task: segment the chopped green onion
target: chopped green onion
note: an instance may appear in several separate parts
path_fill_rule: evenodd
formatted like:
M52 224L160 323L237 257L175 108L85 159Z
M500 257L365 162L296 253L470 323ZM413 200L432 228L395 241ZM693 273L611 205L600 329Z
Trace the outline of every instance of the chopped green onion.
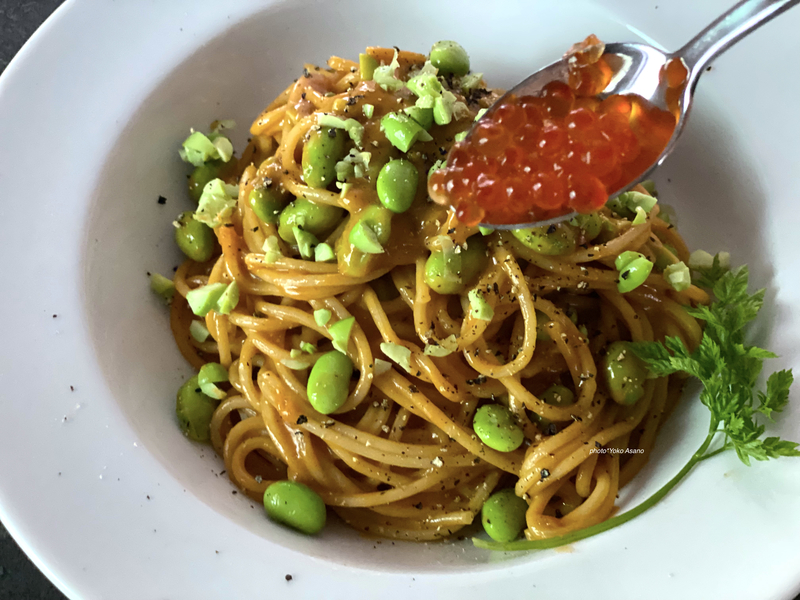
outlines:
M236 124L235 120L229 119L224 119L222 120L218 120L213 123L211 129L212 134L220 133L222 131L226 129L230 130L236 128Z
M195 219L213 228L221 225L230 217L236 205L236 199L238 196L238 186L225 184L222 180L217 178L210 181L204 188L198 204L198 208L194 215Z
M396 49L392 61L389 65L383 66L379 66L374 69L372 79L385 90L390 91L396 91L406 86L403 82L395 76L396 70L400 67L398 59L398 53Z
M458 349L458 344L456 336L453 334L442 340L437 344L429 344L425 346L423 354L436 357L442 357L450 355Z
M309 354L314 354L316 351L316 346L315 346L309 342L304 341L300 341L300 349L304 352L305 352Z
M187 293L186 299L194 314L200 316L205 316L217 303L227 288L226 284L222 283L214 283L197 288Z
M378 237L374 229L364 220L359 220L354 227L350 230L349 240L352 245L361 251L367 254L382 254L385 250L378 240Z
M411 106L403 110L407 114L426 130L429 130L434 121L433 109L429 108L423 108L416 106Z
M332 343L335 349L346 355L350 336L353 325L355 322L355 317L350 317L339 321L329 326L328 330L332 337Z
M336 177L338 181L345 181L354 178L361 178L367 176L371 156L371 152L357 152L352 148L346 157L335 164Z
M368 81L373 79L374 71L379 65L378 61L375 58L368 54L363 53L359 55L359 69L362 80Z
M302 370L307 369L311 364L303 360L293 359L289 359L281 359L280 363L290 369L295 370Z
M358 148L362 148L364 132L364 126L353 118L343 119L337 116L329 114L320 114L318 118L319 126L331 128L344 129L348 134Z
M403 113L390 113L381 118L381 127L390 143L403 152L407 152L414 143L419 140L424 142L433 140L431 135L418 123L408 115Z
M633 225L637 225L645 223L647 219L647 214L644 209L640 206L635 206L635 212L636 216L634 218L632 222Z
M185 139L179 152L180 157L186 162L198 167L211 160L220 159L228 163L233 153L232 143L226 138L217 134L214 141L204 134L200 132L194 131Z
M465 140L468 134L468 131L464 131L457 133L454 137L454 141L458 143L459 142L461 142Z
M228 372L220 363L211 362L203 365L200 369L198 376L198 384L202 393L216 400L223 400L227 395L227 393L214 384L229 381Z
M391 363L378 358L374 359L374 376L379 376L387 372L392 369Z
M688 266L693 270L708 269L713 266L714 256L707 252L701 249L695 251L690 254Z
M315 247L314 252L314 260L317 262L328 262L336 260L336 256L334 250L329 244L325 243L320 243Z
M630 191L621 194L614 198L608 201L607 206L614 212L625 218L630 218L634 216L637 207L641 207L646 213L650 212L657 202L655 197L635 191Z
M477 113L474 119L476 121L477 121L482 118L485 113L486 113L488 109L486 108L481 108Z
M387 343L385 342L380 344L380 349L386 356L405 369L407 372L411 370L410 360L411 356L411 350L404 346L394 343Z
M457 84L462 92L466 93L478 87L481 82L483 78L483 73L473 73L465 75L459 79Z
M239 290L237 282L235 280L229 284L217 301L215 309L218 313L226 315L230 313L237 305L239 301Z
M406 86L419 98L435 98L440 96L443 90L442 85L435 73L427 72L421 72L408 80ZM423 108L432 108L432 104ZM427 101L422 104L428 104ZM423 106L418 103L417 106Z
M262 248L265 254L264 262L271 264L283 257L280 247L278 237L274 235L267 237Z
M294 359L299 358L303 354L301 349L291 349L290 352L290 357Z
M199 343L202 343L209 337L210 333L205 324L201 321L193 320L189 328L189 332L193 339Z
M298 250L303 258L314 258L314 248L319 242L316 236L303 230L297 226L293 226L292 231L298 246Z
M374 105L366 103L362 105L362 111L364 115L367 119L371 119L374 113Z
M482 227L484 226L479 226L478 228L480 233L484 236L489 235L494 232L494 228Z
M317 309L313 313L316 324L320 327L325 327L329 321L332 315L331 311L327 309Z
M691 276L689 268L682 261L675 264L670 265L665 268L663 272L664 277L673 288L677 291L682 291L689 288L691 285Z
M175 286L172 280L169 279L158 273L153 273L150 277L150 286L152 291L163 298L167 303L171 302L175 291Z
M491 306L485 299L482 291L478 289L473 289L469 291L468 296L470 308L470 317L480 320L487 321L491 321L494 316L494 310Z

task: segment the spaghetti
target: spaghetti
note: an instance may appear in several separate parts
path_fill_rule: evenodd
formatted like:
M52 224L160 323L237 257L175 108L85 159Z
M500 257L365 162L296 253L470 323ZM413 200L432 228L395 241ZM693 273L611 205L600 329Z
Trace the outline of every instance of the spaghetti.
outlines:
M479 81L466 90L463 77L439 76L439 80L469 112L430 128L430 141L418 140L405 153L390 144L381 126L382 117L416 105L408 88L386 89L363 74L363 65L333 56L325 69L311 66L254 120L247 148L224 168L224 180L239 186L235 208L214 231L219 246L207 262L186 261L176 272L170 324L180 351L196 369L213 360L227 368L231 389L213 412L209 438L236 487L258 501L272 482L288 479L307 483L349 526L385 538L425 541L448 537L472 523L493 491L510 487L528 503L525 534L530 539L553 537L602 521L613 514L616 494L645 464L659 428L680 397L682 379L676 376L645 380L641 397L631 406L613 402L601 372L605 348L617 340L649 341L673 334L695 348L702 329L681 307L709 301L705 293L694 286L676 292L658 267L635 290L620 294L614 261L623 251L636 251L657 264L660 256L688 262L688 248L655 203L642 223L636 224L605 207L594 215L602 230L593 240L580 226L564 225L576 236L570 252L554 255L535 250L509 232L483 232L460 224L450 210L428 200L426 185L429 170L446 155L457 134L470 128L476 113L499 97ZM362 175L320 188L305 183L301 154L324 113L363 125L362 151L371 153ZM269 190L342 210L336 224L317 241L335 249L335 262L314 261L280 235L281 224L259 219L248 200L254 190ZM375 180L382 163L401 156L417 168L420 182L409 210L391 216L391 232L384 252L365 253L352 244L351 232L367 208L380 205ZM331 325L355 317L345 349L355 368L345 403L329 415L314 410L306 390L310 368L332 345ZM482 249L473 279L455 294L433 290L425 267L433 252L467 253L470 247ZM488 403L506 406L525 435L521 447L505 453L489 447L472 429L476 410ZM236 281L240 296L230 315L212 310L201 320L212 336L201 343L188 333L196 318L184 298L195 288ZM367 54L375 64L397 66L391 75L402 82L425 69L425 55L369 47ZM544 391L556 384L573 392L571 404L544 401ZM491 318L477 318L470 309L472 290L478 290L491 309ZM384 354L387 347L400 349L405 361ZM331 312L327 325L314 318L321 311Z

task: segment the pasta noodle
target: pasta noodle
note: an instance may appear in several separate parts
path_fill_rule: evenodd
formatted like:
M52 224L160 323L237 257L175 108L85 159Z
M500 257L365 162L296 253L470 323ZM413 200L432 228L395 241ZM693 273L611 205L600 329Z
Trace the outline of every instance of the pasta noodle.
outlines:
M546 255L529 248L509 232L479 233L458 223L450 211L428 200L424 182L435 160L444 158L456 134L469 128L477 111L491 105L498 95L489 89L456 94L472 115L432 129L432 141L419 141L404 155L419 171L421 182L412 208L391 218L391 237L383 253L360 255L347 240L362 210L380 204L375 189L375 166L400 155L381 132L379 116L414 104L408 90L388 91L361 77L357 63L333 56L325 69L311 66L253 121L249 145L225 176L239 187L237 205L227 222L214 229L220 247L208 262L187 261L176 271L171 326L179 349L195 369L212 360L227 368L232 389L214 412L210 428L212 446L223 457L228 475L241 491L259 502L270 483L287 478L308 484L347 524L363 532L393 539L424 541L448 537L473 522L492 491L510 487L528 503L525 535L530 539L556 536L600 522L613 514L616 494L645 465L662 422L679 398L683 380L677 376L646 380L643 397L627 407L611 400L601 376L603 352L615 340L647 341L677 334L692 349L700 342L701 328L681 307L709 301L703 290L693 286L679 292L656 269L633 292L619 293L614 259L626 250L654 258L666 244L686 263L689 252L674 227L661 218L657 203L643 223L635 225L604 207L598 214L604 229L600 239L580 242L568 255ZM261 221L248 201L251 191L271 186L317 204L340 207L345 215L324 240L336 250L337 262L318 262L301 257L294 246L280 239L277 224ZM321 112L364 123L364 148L372 154L367 176L317 189L304 183L301 155ZM331 346L334 335L314 318L321 308L331 312L331 324L355 316L346 351L356 370L346 402L331 415L314 410L307 392L308 368L296 368L301 341L316 348L302 357L309 367ZM439 294L426 283L426 259L445 240L461 249L479 238L485 243L486 265L460 294ZM508 407L526 436L523 445L508 453L489 448L475 433L471 422L478 408L489 401ZM208 284L235 282L240 290L239 304L228 316L211 310L203 321L212 337L201 343L188 334L194 315L184 299L191 290ZM574 391L575 402L563 406L543 401L542 392L555 383ZM479 290L494 312L490 320L477 319L470 311L469 290ZM402 52L398 55L401 77L421 67L425 56ZM408 363L389 360L380 344L394 344L408 350ZM263 248L269 238L277 239L282 256L270 261ZM392 50L371 47L367 52L383 64L392 61ZM451 344L454 351L443 356L426 354L425 349ZM364 104L374 106L375 118L363 118Z

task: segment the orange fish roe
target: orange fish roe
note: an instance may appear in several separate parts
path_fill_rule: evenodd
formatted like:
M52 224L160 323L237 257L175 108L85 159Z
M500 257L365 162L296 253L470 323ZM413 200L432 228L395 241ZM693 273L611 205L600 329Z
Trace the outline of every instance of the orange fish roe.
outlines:
M672 113L655 107L637 95L613 95L601 101L595 97L608 85L613 73L603 55L605 45L592 35L568 52L569 82L553 81L546 85L539 96L508 96L488 115L477 124L469 137L452 147L445 168L433 173L429 180L429 193L436 202L453 206L460 221L469 226L480 223L511 224L547 220L570 212L589 213L601 208L612 193L638 178L662 153L673 133L677 118ZM677 88L684 84L679 66L665 68L664 77Z

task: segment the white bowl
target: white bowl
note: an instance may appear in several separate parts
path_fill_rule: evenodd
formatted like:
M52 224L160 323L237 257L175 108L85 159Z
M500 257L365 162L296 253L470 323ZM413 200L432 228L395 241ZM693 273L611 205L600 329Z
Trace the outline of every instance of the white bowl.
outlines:
M509 86L592 31L606 40L648 39L674 49L727 7L728 1L673 0L663 5L622 0L602 2L396 2L246 1L97 2L69 0L34 36L0 79L0 169L2 246L9 270L4 280L4 340L0 356L3 405L0 451L0 517L35 563L71 598L383 598L482 598L497 594L552 598L791 598L800 588L800 461L788 459L746 468L731 455L704 462L656 508L627 525L559 552L496 554L475 550L468 541L425 545L369 540L338 524L310 539L269 523L261 508L233 490L214 451L187 441L175 426L174 391L190 370L173 345L165 309L149 293L146 271L169 272L180 258L171 240L173 217L188 207L177 146L189 129L217 118L236 118L240 144L251 119L309 62L323 63L332 54L353 57L367 45L395 45L424 52L437 39L458 39L472 53L473 65L492 85ZM704 78L685 139L656 177L664 199L678 208L681 231L693 247L731 251L734 262L750 264L753 284L768 287L767 304L754 335L782 355L772 369L800 365L799 270L795 252L800 120L794 106L800 81L785 73L800 50L800 11L791 11L728 52ZM624 506L643 499L671 476L701 441L707 422L705 409L689 397L661 434L652 463L619 498ZM785 437L800 439L800 413L795 403L775 430Z

